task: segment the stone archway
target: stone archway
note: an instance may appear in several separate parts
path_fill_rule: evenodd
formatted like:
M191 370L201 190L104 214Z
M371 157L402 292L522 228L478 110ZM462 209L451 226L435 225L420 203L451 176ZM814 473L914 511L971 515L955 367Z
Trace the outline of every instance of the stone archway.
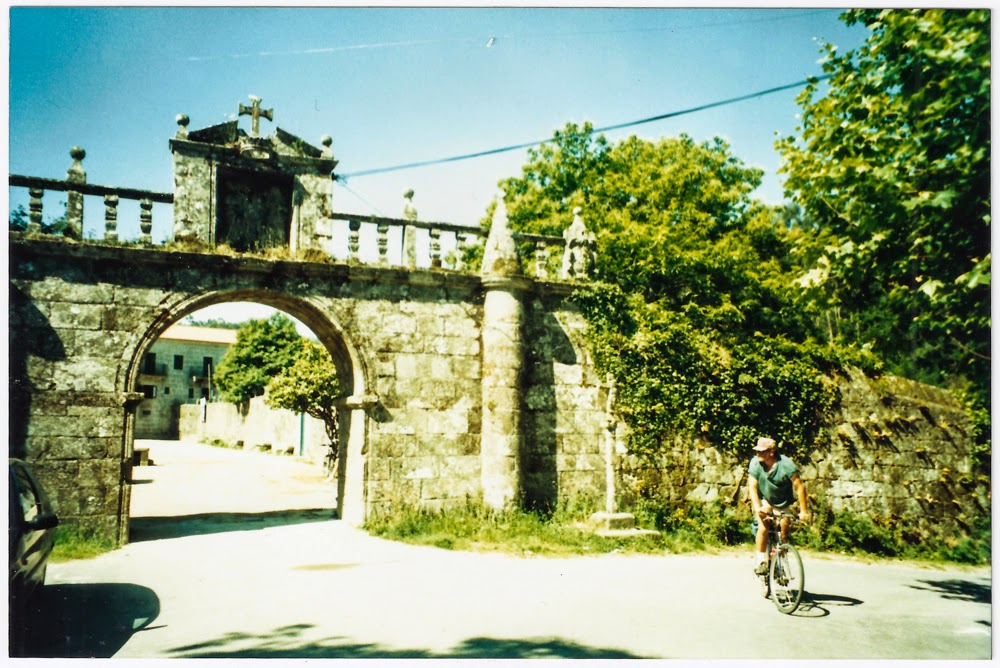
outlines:
M336 320L319 305L308 299L257 288L240 289L215 291L186 296L168 307L145 332L135 347L124 376L124 391L128 392L135 387L145 354L166 329L189 314L212 305L233 302L253 302L279 309L293 316L308 327L330 354L338 373L345 396L339 412L340 436L340 460L337 499L338 517L356 526L365 520L365 467L366 411L374 402L367 391L371 386L369 369L355 344ZM131 458L134 446L135 402L126 407L123 451L127 460ZM130 485L123 483L120 520L123 542L128 533L130 498Z

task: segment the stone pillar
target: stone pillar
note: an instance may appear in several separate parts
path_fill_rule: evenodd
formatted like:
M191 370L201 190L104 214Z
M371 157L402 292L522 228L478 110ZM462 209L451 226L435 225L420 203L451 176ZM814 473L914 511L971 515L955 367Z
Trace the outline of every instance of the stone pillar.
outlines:
M615 476L615 459L617 422L613 414L615 407L617 396L616 382L613 375L609 373L606 379L608 390L608 395L604 419L602 425L605 430L605 463L606 491L605 510L608 514L617 512Z
M119 196L115 194L109 194L104 196L105 210L105 241L118 241L117 224L117 208L119 204Z
M32 233L41 233L42 229L43 209L43 203L42 198L44 194L44 190L40 188L29 188L29 220L27 232Z
M147 245L152 243L151 231L152 229L152 212L153 202L149 199L145 198L140 200L140 241Z
M524 317L523 296L531 282L521 274L517 248L509 229L505 208L501 200L494 214L492 227L484 249L482 277L485 292L482 337L482 417L481 440L481 483L485 504L498 509L520 502L521 489L522 413L522 370L524 357L522 328Z
M75 239L82 239L84 200L82 192L68 188L67 192L66 215L66 224L65 236ZM66 180L71 183L86 183L86 173L82 165L82 161L86 154L83 148L74 146L69 152L74 161L67 173Z

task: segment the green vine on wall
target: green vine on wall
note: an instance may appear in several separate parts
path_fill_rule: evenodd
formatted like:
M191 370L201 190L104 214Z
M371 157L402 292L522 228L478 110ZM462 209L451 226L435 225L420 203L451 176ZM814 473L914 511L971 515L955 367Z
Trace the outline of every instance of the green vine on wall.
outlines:
M825 419L840 398L834 384L823 370L836 368L840 363L816 348L776 336L757 335L731 341L714 329L698 327L684 313L673 311L628 296L615 285L597 284L576 291L574 300L589 321L588 338L599 373L614 375L619 389L618 414L631 430L630 451L651 458L661 451L663 443L675 437L704 440L724 451L744 454L761 435L773 436L787 453L807 453L821 441Z

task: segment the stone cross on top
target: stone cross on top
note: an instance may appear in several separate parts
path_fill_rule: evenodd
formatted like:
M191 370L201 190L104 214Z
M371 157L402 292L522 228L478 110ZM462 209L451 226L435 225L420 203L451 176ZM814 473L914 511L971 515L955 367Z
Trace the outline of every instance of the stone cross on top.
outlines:
M251 136L255 137L259 136L259 121L261 117L265 118L273 122L273 109L260 109L261 98L253 95L248 96L252 103L249 107L241 103L239 105L239 116L250 115L252 119L251 130Z

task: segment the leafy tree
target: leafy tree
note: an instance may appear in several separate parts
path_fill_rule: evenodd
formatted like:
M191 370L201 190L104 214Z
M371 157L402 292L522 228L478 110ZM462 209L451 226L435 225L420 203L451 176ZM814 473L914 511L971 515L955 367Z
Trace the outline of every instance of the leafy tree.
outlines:
M894 372L938 384L964 376L988 403L990 368L990 165L991 35L989 10L855 10L843 14L847 24L864 24L871 32L864 46L842 54L827 44L824 66L829 82L810 84L797 100L803 109L800 136L779 140L787 189L823 234L806 253L812 255L811 271L801 279L816 306L835 311L838 327L829 327L829 334L851 344L870 346L884 356Z
M775 435L790 451L811 446L819 432L823 414L834 398L821 373L833 363L831 352L813 342L813 316L802 308L792 279L802 271L792 253L799 228L790 229L780 213L750 199L763 174L732 156L721 139L698 144L686 135L652 142L632 137L612 145L602 136L594 137L591 126L568 125L549 143L531 153L520 177L501 181L511 227L516 231L558 235L570 221L573 207L583 206L585 220L598 239L597 272L602 280L579 290L574 298L590 322L589 336L597 367L617 378L619 413L632 429L632 451L655 456L664 440L680 435L706 439L724 448L742 450L761 434Z
M24 231L27 229L29 222L28 214L23 205L19 205L18 207L10 212L9 221L9 229L13 231Z
M10 212L9 221L9 230L13 231L22 232L27 230L30 220L28 212L25 210L23 205L18 205L18 207ZM61 216L44 220L41 224L41 232L44 234L55 234L59 235L64 234L68 226L68 224L65 214Z
M262 396L270 380L294 364L303 345L303 339L298 333L292 320L281 313L275 313L265 320L250 320L243 324L237 332L237 339L220 361L216 371L215 380L224 397L229 401L239 404L247 402L255 396Z
M327 349L312 341L304 340L302 345L293 363L282 371L269 382L266 389L265 402L273 408L282 408L297 412L303 412L323 422L329 442L335 446L338 442L337 400L342 396L336 368ZM336 455L336 447L332 449Z

